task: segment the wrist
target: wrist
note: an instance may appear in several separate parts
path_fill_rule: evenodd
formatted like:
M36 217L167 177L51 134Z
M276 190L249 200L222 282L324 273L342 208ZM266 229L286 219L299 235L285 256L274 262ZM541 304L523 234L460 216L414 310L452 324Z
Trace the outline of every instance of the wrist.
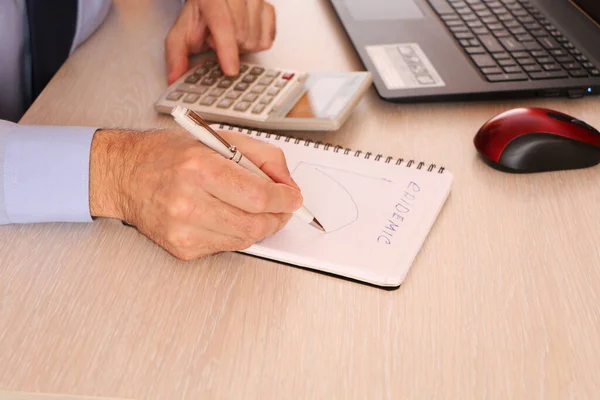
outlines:
M90 212L93 217L100 217L126 219L123 184L128 173L128 161L127 152L132 146L133 136L132 132L117 130L98 130L93 136L90 156L89 201Z

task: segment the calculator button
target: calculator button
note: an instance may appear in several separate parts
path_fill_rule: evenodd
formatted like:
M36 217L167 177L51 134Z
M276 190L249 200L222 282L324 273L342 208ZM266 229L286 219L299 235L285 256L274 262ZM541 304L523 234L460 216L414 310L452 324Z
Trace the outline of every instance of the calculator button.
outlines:
M184 93L177 91L173 91L175 92L171 92L167 97L167 100L176 101L180 99L183 95Z
M208 78L204 78L201 82L201 85L206 86L212 86L216 81L216 79L211 77L206 77Z
M241 101L236 104L234 108L235 111L245 111L249 108L250 104L250 103L243 101Z
M276 96L280 91L280 89L276 87L272 87L268 89L267 93L272 96Z
M260 99L260 103L264 104L268 104L272 101L274 97L269 95L265 95Z
M234 90L243 91L244 91L249 87L248 83L243 82L239 82L234 88Z
M196 83L200 80L200 76L195 74L192 74L185 79L185 83L195 84Z
M247 93L243 98L244 101L249 102L254 102L258 97L258 95L254 93Z
M267 77L274 78L278 76L279 74L279 72L274 70L268 70L265 75Z
M204 94L208 89L207 87L201 86L197 86L189 84L180 84L177 88L177 90L190 93Z
M243 73L248 70L249 66L245 64L241 64L239 70L240 74Z
M213 70L210 74L210 77L215 78L219 78L223 76L223 72L219 69L215 69L217 70Z
M198 68L195 73L202 76L203 75L207 74L210 70L210 69L211 68L203 66L205 67Z
M257 76L256 75L248 74L242 78L242 82L247 83L252 83L256 80Z
M276 87L280 88L284 87L287 83L289 81L285 80L281 79L282 80L278 80L275 84Z
M200 104L207 106L209 106L213 104L216 100L217 98L213 96L205 96L200 102Z
M210 95L218 97L222 95L225 91L224 89L220 88L216 88L212 90L211 89Z
M259 94L264 92L266 88L266 86L260 84L256 84L251 90L252 93L256 93Z
M234 90L229 92L228 92L225 97L231 99L235 100L235 99L239 98L239 97L242 93L242 92Z
M260 75L264 72L264 68L260 67L254 67L250 70L249 74L256 75L256 76Z
M233 104L233 100L225 98L221 100L220 100L217 106L217 107L222 108L228 108Z
M289 80L293 78L295 74L293 73L284 73L281 78L285 80Z
M258 104L253 108L252 113L257 114L259 114L264 110L265 106L264 104Z
M274 78L268 77L264 77L260 79L259 80L259 84L268 86L269 85L273 82Z
M204 63L204 66L210 68L214 67L217 63L214 61L208 61Z
M184 97L183 102L188 103L192 103L196 102L199 98L200 96L197 94L192 93L188 94Z
M233 84L233 80L229 79L223 79L223 80L219 82L218 87L223 88L228 88Z

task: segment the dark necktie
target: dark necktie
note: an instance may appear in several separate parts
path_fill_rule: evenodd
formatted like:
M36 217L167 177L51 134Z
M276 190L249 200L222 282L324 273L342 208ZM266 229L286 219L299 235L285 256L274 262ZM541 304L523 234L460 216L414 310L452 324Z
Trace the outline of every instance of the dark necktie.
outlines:
M78 6L78 0L26 0L30 35L31 62L32 76L32 102L37 97L68 57L72 45L76 30Z

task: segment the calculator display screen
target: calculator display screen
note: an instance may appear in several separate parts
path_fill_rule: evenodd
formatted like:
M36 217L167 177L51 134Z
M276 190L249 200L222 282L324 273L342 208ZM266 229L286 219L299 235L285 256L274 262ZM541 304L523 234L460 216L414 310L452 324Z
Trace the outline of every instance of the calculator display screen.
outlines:
M304 92L302 96L286 115L287 118L302 118L335 119L344 110L348 103L359 88L364 77L355 74L333 73L311 73L304 85Z

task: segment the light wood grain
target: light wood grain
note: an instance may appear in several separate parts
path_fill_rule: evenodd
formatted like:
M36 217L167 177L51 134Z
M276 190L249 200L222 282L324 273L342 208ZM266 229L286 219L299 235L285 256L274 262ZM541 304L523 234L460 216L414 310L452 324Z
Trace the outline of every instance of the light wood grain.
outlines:
M525 399L594 399L600 391L600 168L532 175L509 175L491 169L478 160L471 140L479 127L493 115L515 106L534 105L559 109L600 127L600 98L464 103L394 104L381 101L372 88L340 132L305 134L312 138L373 152L412 158L444 165L456 175L453 191L401 289L386 291L234 253L222 254L187 263L176 260L134 231L112 220L92 223L0 227L0 390L150 399L248 398ZM118 0L102 28L73 55L21 122L27 123L157 128L176 127L169 117L156 114L151 105L166 87L162 40L177 13L176 0ZM272 50L249 58L267 65L304 70L357 70L362 68L327 0L282 1L278 0L278 38Z
M36 393L14 392L8 392L0 391L0 400L124 400L126 399L106 398L83 396L77 396L57 394Z

